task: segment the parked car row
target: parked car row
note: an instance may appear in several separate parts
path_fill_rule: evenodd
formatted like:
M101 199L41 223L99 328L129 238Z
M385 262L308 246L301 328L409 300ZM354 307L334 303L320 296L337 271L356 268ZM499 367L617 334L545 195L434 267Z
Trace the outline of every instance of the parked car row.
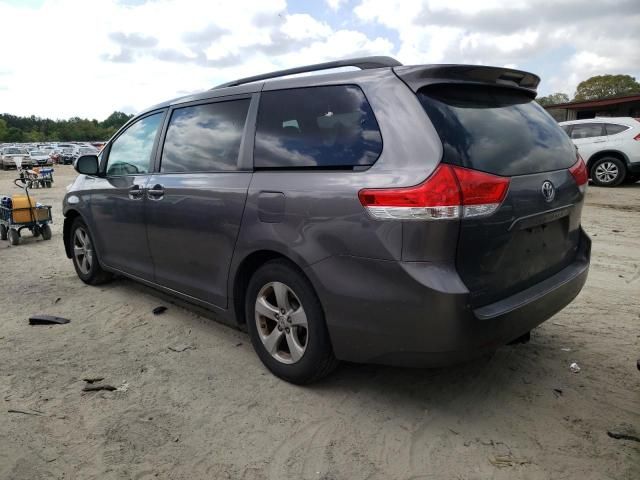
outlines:
M590 119L561 122L560 125L573 141L586 163L592 182L596 185L606 187L613 187L624 183L634 183L640 180L640 120L630 117L598 117Z
M80 155L95 154L100 153L95 145L86 143L76 144L69 143L65 144L0 144L0 165L3 170L16 169L19 167L27 168L39 166L49 166L55 164L72 164Z

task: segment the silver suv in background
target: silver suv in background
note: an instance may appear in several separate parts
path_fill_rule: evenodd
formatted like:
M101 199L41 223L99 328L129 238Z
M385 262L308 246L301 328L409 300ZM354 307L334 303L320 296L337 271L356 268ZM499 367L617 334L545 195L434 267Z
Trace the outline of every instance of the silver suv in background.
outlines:
M308 383L330 372L338 360L419 366L436 366L467 360L518 338L527 338L528 332L566 306L581 290L589 269L590 241L580 226L587 178L585 165L560 127L534 100L539 78L531 73L502 68L461 65L404 66L389 57L368 57L291 69L237 80L204 92L159 104L134 117L110 140L100 154L80 156L74 166L80 174L63 199L65 250L82 282L96 285L119 273L215 312L219 319L248 330L259 358L275 374L294 383ZM359 66L360 70L294 78L287 75L348 66Z
M585 161L592 181L596 186L613 187L625 182L634 183L640 179L640 120L630 117L597 117L590 119L563 122L559 123L578 148L579 153Z

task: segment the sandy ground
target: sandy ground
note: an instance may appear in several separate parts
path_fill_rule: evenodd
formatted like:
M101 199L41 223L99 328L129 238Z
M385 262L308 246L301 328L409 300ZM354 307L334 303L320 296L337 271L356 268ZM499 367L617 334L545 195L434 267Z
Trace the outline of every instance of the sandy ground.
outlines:
M640 442L611 439L606 432L626 422L640 431L640 374L635 365L640 353L640 184L613 189L590 188L583 219L593 241L592 269L586 288L570 306L533 332L530 344L502 348L492 358L453 368L428 371L344 364L324 382L304 389L287 384L270 375L259 362L246 335L168 302L153 291L123 279L99 288L84 286L63 251L60 201L75 172L69 167L57 167L55 188L34 193L41 202L54 205L54 239L47 242L26 237L18 248L0 241L0 479L272 479L640 479ZM34 312L70 317L70 325L32 328L26 320ZM123 391L83 393L83 378L99 376ZM14 172L0 172L0 193L18 191L9 185ZM153 316L151 310L162 303L170 307L164 315ZM572 374L568 365L577 361L582 371ZM192 347L179 353L168 348L181 345ZM8 413L12 409L33 413Z

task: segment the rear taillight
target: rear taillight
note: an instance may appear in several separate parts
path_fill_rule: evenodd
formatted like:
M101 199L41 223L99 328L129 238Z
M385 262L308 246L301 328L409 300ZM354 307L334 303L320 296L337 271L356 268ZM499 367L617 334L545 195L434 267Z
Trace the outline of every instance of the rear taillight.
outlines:
M569 171L573 177L576 182L581 193L585 193L588 180L588 172L585 164L583 160L580 155L577 155L577 161L573 166L569 168Z
M640 141L640 133L638 134L632 138L634 139L632 140Z
M473 170L445 164L440 164L432 175L419 185L411 187L387 189L364 189L359 192L359 198L362 204L373 217L379 219L424 220L455 219L490 215L498 208L505 196L509 185L509 178L497 176Z

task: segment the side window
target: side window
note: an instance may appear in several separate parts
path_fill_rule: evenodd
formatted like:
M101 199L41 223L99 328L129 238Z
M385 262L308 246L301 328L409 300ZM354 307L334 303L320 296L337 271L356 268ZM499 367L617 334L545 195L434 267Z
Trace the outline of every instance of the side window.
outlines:
M164 112L160 112L139 120L127 128L112 144L107 161L106 173L108 176L131 175L149 173L151 166L151 156L156 135L164 116Z
M255 168L334 168L373 165L382 151L382 138L375 116L362 91L357 86L322 86L263 92L261 96L255 140L254 161Z
M571 129L571 125L562 125L561 127L565 133L567 133L569 136Z
M613 124L605 124L606 131L607 135L614 135L618 133L620 133L628 129L629 127L623 125Z
M229 171L237 170L238 156L250 101L249 99L242 99L185 107L174 110L169 124L162 154L161 171L167 173Z
M603 128L603 124L574 124L571 133L571 139L579 139L595 137L604 135Z

